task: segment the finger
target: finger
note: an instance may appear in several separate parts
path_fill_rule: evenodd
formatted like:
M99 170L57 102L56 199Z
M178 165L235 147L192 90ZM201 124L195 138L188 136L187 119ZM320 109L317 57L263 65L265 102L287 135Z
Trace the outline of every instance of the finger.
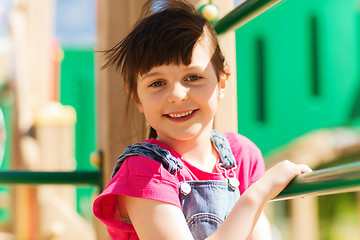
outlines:
M297 165L299 169L301 172L302 173L308 173L314 171L306 164L299 164Z

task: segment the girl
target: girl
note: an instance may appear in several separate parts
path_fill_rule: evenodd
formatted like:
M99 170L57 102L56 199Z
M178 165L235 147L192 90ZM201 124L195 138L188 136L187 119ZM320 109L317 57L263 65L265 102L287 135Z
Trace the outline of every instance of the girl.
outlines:
M94 202L94 214L105 224L112 239L246 239L250 236L265 203L274 197L298 174L311 171L307 166L294 164L288 161L282 162L268 171L262 176L264 169L264 163L259 149L249 140L243 136L233 133L222 134L212 129L214 116L219 102L224 94L229 74L217 41L217 36L211 25L199 15L193 7L184 1L173 0L169 1L150 1L145 4L144 15L128 36L107 52L108 61L105 67L115 65L123 75L129 98L144 115L151 129L151 139L127 147L115 165L112 178L104 191Z

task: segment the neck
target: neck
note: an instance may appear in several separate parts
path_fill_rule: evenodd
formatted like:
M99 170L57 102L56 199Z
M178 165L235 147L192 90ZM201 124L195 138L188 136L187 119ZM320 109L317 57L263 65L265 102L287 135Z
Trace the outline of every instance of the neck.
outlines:
M171 139L163 142L171 147L178 153L182 155L186 161L198 168L204 171L212 172L218 158L217 150L214 148L210 139L210 131L207 132L199 135L199 136L186 140L181 140Z

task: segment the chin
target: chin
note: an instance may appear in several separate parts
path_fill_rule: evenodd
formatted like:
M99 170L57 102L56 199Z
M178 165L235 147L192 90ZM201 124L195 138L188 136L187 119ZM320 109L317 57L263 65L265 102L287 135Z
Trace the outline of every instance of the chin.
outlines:
M184 131L178 131L174 132L171 134L173 139L180 140L184 141L191 140L198 137L202 135L204 129L203 129L199 127L191 127L193 128L182 130Z

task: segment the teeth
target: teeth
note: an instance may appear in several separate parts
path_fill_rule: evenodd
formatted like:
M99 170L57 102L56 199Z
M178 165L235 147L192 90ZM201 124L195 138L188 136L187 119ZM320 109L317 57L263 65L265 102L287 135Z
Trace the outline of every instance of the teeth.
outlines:
M183 112L185 113L175 114L168 114L170 117L175 118L179 118L184 117L191 114L193 111L191 110L192 111Z

